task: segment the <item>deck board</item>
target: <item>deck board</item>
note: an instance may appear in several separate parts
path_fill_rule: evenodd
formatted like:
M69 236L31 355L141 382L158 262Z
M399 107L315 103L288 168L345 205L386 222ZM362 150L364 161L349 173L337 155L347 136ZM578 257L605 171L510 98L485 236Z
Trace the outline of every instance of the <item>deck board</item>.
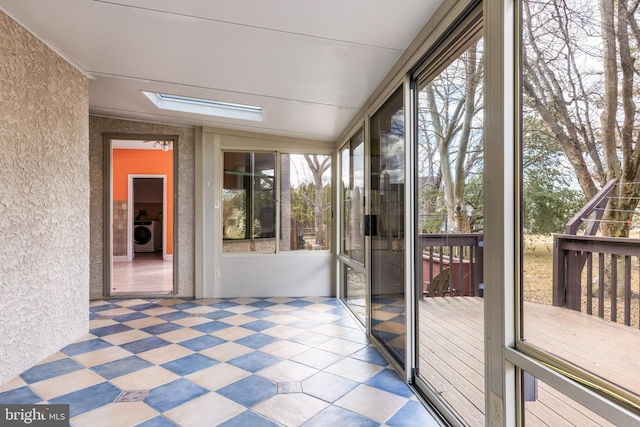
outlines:
M419 358L418 362L419 376L429 384L433 391L470 425L484 425L484 322L483 299L476 297L442 297L438 298L425 298L419 305ZM525 303L525 336L529 342L586 368L592 372L640 395L640 359L635 355L640 354L640 331L623 325L610 323L596 317L568 309ZM542 382L538 380L538 401L525 403L527 425L543 426L548 425L613 425Z

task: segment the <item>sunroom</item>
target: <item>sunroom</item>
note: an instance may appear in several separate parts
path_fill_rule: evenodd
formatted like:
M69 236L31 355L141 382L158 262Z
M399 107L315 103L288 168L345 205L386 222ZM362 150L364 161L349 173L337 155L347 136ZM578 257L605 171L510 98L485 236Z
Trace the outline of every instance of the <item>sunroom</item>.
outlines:
M335 297L427 408L446 425L640 425L639 307L640 259L638 224L640 149L636 89L640 76L634 61L640 47L638 3L629 1L441 1L419 6L426 17L410 20L415 30L400 49L385 47L382 26L378 45L353 38L348 42L325 36L322 27L306 29L291 21L314 10L290 4L267 9L251 1L251 13L239 6L157 5L145 1L105 2L66 1L58 25L30 1L0 0L0 9L54 49L89 79L86 148L89 159L84 187L88 204L78 216L91 218L78 225L90 239L73 263L87 266L74 280L90 300L190 298L194 299ZM155 81L126 75L146 60L143 39L132 40L126 68L117 68L93 58L100 43L85 50L79 41L56 37L62 25L78 25L77 16L88 16L87 27L99 20L100 13L130 20L161 39L171 51L215 21L215 53L228 56L207 59L207 69L194 70L176 57L154 68ZM154 226L159 261L170 267L155 287L122 289L122 265L146 256L132 229ZM73 340L86 325L80 308L71 321L76 326L1 374L7 380ZM365 76L355 91L327 83L335 69L312 60L315 53L340 58L352 73L386 64ZM316 32L306 55L301 48L291 71L276 67L296 36ZM356 16L366 21L368 5L351 6L342 15L338 2L330 10L344 29ZM225 84L224 61L234 61L235 76L247 83L246 91ZM388 18L411 14L418 1L388 5L377 2L375 8L394 8ZM38 336L22 324L20 313L9 313L5 327L25 328L22 337ZM173 78L185 71L201 82L220 79L206 88ZM130 154L155 148L167 170L155 168L162 161ZM114 26L95 39L124 43ZM359 101L323 102L346 93L359 95ZM35 313L46 309L23 295L21 301ZM133 188L154 179L159 193ZM123 105L120 96L133 90L140 99ZM238 41L246 28L266 36ZM12 364L23 356L18 345L7 353ZM121 174L124 165L149 165ZM275 80L287 90L270 93ZM311 88L316 101L301 99ZM63 308L56 321L69 322ZM147 193L147 199L134 201L135 193ZM162 32L151 24L167 20ZM69 288L67 300L81 299ZM171 28L185 40L168 37ZM8 301L16 290L0 295ZM266 28L267 20L283 27ZM256 73L253 60L264 68ZM245 43L246 52L233 50Z

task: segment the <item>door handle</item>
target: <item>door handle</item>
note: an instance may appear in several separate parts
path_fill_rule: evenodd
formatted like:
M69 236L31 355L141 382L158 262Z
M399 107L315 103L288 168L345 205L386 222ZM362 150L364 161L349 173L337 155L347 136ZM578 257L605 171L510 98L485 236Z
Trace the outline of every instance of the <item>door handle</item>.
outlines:
M367 236L376 236L377 234L377 216L375 215L365 215L364 218L364 235Z

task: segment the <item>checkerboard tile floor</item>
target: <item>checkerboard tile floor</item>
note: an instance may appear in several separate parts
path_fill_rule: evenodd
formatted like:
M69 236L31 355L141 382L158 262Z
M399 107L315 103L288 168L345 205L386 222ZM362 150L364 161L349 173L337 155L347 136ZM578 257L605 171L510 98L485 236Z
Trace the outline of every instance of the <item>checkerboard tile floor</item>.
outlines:
M309 297L305 298L255 298L184 300L137 299L92 301L90 305L91 330L88 334L0 388L0 404L60 403L70 404L71 426L243 426L434 426L439 425L373 346L338 301L332 298Z

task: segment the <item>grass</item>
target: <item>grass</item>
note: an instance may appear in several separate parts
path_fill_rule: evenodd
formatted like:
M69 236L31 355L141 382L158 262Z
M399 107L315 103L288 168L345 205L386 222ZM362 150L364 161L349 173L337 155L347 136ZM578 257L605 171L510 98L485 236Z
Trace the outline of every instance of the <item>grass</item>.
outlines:
M526 235L525 240L523 258L523 296L525 301L548 305L552 305L552 284L553 240L552 236L538 235Z

